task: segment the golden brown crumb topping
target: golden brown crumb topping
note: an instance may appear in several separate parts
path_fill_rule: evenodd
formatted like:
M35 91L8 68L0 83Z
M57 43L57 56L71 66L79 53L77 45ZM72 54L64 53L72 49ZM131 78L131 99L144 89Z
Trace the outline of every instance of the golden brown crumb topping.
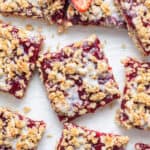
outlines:
M90 22L90 21L92 22L93 20L93 23L97 21L98 24L98 20L101 20L103 18L104 21L106 19L109 23L109 20L111 24L112 22L112 20L109 17L111 16L114 20L115 22L115 20L119 20L121 23L122 19L123 18L121 18L119 13L114 4L113 1L101 0L93 0L91 5L87 11L85 12L80 12L76 9L75 8L72 3L70 3L67 11L67 16L69 20L73 19L75 17L76 20L76 15L78 19L79 17L81 21ZM109 18L109 19L108 20L105 18Z
M15 80L20 85L18 89L14 89L15 92L11 94L13 94L17 97L22 97L24 94L24 90L26 87L26 85L30 78L35 67L35 60L31 60L31 58L36 57L33 59L37 59L36 56L40 50L40 47L42 39L38 34L37 37L36 37L29 32L25 30L21 29L18 29L12 26L5 24L1 23L3 24L0 24L0 89L4 91L8 91L9 92L12 88L15 85L11 82Z
M38 2L39 1L34 1L34 2L31 0L0 0L0 12L5 13L12 13L16 15L26 16L36 18L42 18L44 17L43 14L42 10L39 5Z
M120 123L127 128L137 127L138 128L146 129L150 129L150 123L149 119L150 115L150 101L149 103L150 97L150 93L149 89L150 83L150 65L149 63L145 63L139 62L133 59L128 59L124 61L124 63L126 70L126 76L127 80L125 88L125 91L122 104L122 108L119 113L118 116L119 117L118 120L122 122Z
M44 122L33 121L33 120L26 118L19 114L15 112L13 112L5 108L0 108L0 148L4 149L9 147L10 149L23 150L35 149L37 147L38 143L42 137L43 134L45 130L45 126Z
M133 37L136 42L137 46L147 55L148 54L149 56L150 50L150 23L149 25L150 19L150 1L148 0L138 0L132 1L122 0L124 1L120 1L121 9L126 11L122 11L128 24L129 30L129 32L134 32L132 33L128 33ZM134 37L135 36L137 37Z
M35 1L29 0L0 0L0 12L5 14L6 13L10 15L24 16L28 17L44 19L48 20L50 24L51 24L56 21L56 23L61 23L64 16L64 10L65 0L33 0Z
M41 78L45 85L48 92L48 96L51 101L52 106L57 113L61 116L72 117L76 115L82 115L90 111L88 109L95 109L99 106L107 104L107 99L110 103L114 99L119 97L119 92L117 84L114 79L111 68L110 68L106 58L105 57L102 50L101 51L101 46L96 36L92 36L84 41L80 41L75 43L70 46L65 47L57 53L47 53L41 56L38 62L38 66L41 74ZM87 52L86 50L87 47Z
M63 131L62 138L59 144L58 145L57 150L65 149L66 150L70 150L85 149L89 150L90 149L94 150L99 149L106 149L113 150L114 147L123 148L128 142L129 138L125 136L118 136L104 133L100 133L95 131L89 130L85 128L77 126L72 124L66 123Z

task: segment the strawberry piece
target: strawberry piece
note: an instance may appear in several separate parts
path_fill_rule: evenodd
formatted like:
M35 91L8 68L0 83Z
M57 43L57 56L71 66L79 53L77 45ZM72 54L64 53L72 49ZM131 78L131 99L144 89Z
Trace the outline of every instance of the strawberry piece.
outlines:
M90 6L91 6L92 0L71 0L74 6L79 12L83 12L87 11Z

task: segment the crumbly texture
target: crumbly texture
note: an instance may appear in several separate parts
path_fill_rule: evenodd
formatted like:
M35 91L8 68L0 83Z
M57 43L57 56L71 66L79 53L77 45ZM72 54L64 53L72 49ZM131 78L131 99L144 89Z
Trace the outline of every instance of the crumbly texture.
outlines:
M150 19L150 4L149 0L133 0L135 1L127 0L116 0L116 3L122 14L123 15L128 27L129 34L132 38L136 45L143 54L147 56L148 55L150 55Z
M22 98L24 95L29 81L35 68L36 60L37 60L41 45L43 40L41 36L37 34L34 34L26 30L18 28L15 27L7 24L1 23L0 26L0 90L11 94L18 98Z
M42 1L44 0L39 0L40 6L42 7L44 15L44 18L51 24L55 23L59 24L63 24L64 23L65 13L65 4L66 0L48 0Z
M141 143L137 143L135 146L135 149L138 150L150 150L150 145Z
M124 150L125 145L128 143L129 139L127 136L121 136L112 134L102 133L96 131L90 130L86 128L77 126L73 124L66 123L64 126L62 137L57 147L57 150L77 150L81 149L88 150L107 150L105 149L114 150Z
M34 121L19 114L8 109L0 107L0 149L3 150L34 150L37 148L38 144L39 140L40 141L45 130L46 125L45 124L43 121Z
M50 100L53 108L58 114L60 121L68 121L87 113L94 112L98 107L102 107L116 99L120 97L119 89L112 73L112 70L108 63L108 61L103 52L101 48L101 44L98 38L94 34L92 36L85 40L77 42L71 45L65 47L56 53L47 53L43 55L39 58L38 65L40 73L41 78L44 83L48 93L48 97Z
M118 111L117 116L117 122L122 126L128 129L132 128L145 129L150 129L150 100L150 63L148 62L140 62L137 60L132 58L128 58L123 62L125 67L126 73L126 84L124 90L124 94L121 106L121 109Z
M113 0L93 0L91 5L87 11L85 12L80 12L76 9L75 9L74 5L70 2L67 10L67 14L66 15L68 20L72 22L72 24L82 24L87 25L91 24L96 25L100 25L110 27L114 26L117 27L125 27L125 23L119 13L113 2Z
M29 17L34 18L43 19L47 20L50 24L57 23L62 23L62 19L64 18L65 13L64 8L65 4L65 0L0 0L0 12L3 14L9 15L13 15L25 17Z
M21 16L28 17L37 18L41 19L44 18L43 12L39 5L38 1L34 0L34 2L31 0L0 0L0 12L4 14L11 15Z

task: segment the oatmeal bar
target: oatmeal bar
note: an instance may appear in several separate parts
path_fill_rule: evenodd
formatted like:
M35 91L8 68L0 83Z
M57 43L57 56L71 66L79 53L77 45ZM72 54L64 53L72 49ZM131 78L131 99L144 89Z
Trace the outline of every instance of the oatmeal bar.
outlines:
M129 34L132 38L135 43L141 52L145 55L150 55L150 1L148 0L116 0L116 3L122 14L123 15L128 27Z
M92 36L85 40L77 42L71 45L65 47L58 52L54 53L47 53L41 56L38 62L39 72L40 70L40 76L45 85L46 89L47 89L48 97L51 101L52 107L56 112L58 116L61 121L69 121L87 113L94 112L98 107L102 107L116 99L120 97L119 89L112 73L112 70L108 63L108 61L103 52L101 48L101 44L98 38L94 34Z
M123 62L125 67L126 73L126 84L124 90L124 94L121 106L121 109L118 111L117 116L117 122L127 129L133 128L144 129L150 129L150 83L150 62L141 62L135 59L131 58L128 58Z
M36 34L33 34L33 33L26 30L9 25L4 23L0 23L0 90L11 94L18 98L22 98L24 96L26 88L35 68L36 61L40 50L43 39L40 35Z
M51 24L56 23L61 23L63 18L64 18L65 12L64 13L65 0L0 0L0 13L7 15L10 15L21 16L35 18L49 20L47 21Z
M138 150L150 150L150 145L141 143L137 143L135 146L135 149Z
M0 13L7 15L13 15L20 16L29 17L43 19L44 17L43 12L40 6L40 0L39 1L37 0L0 0Z
M114 26L117 27L124 27L126 26L124 21L120 15L114 4L113 0L88 0L86 1L91 1L91 3L89 2L87 9L83 11L81 11L81 7L79 10L78 8L79 6L77 8L76 5L77 2L69 2L69 4L66 15L68 20L73 24L90 25L98 25L110 27ZM81 3L82 0L81 1L77 0L71 0L74 1L80 1L77 3ZM82 4L79 5L81 6L83 6L83 4Z
M102 150L100 149L109 150L123 150L125 149L125 145L128 143L129 139L127 136L123 136L111 134L105 133L101 133L97 131L90 130L86 128L77 126L77 125L66 123L65 122L63 133L59 143L57 147L57 150L80 150L78 149L87 150Z
M46 127L46 124L42 121L35 121L25 117L20 114L17 113L10 110L9 109L0 107L0 149L3 150L34 150L37 148L38 144L38 143L41 139Z

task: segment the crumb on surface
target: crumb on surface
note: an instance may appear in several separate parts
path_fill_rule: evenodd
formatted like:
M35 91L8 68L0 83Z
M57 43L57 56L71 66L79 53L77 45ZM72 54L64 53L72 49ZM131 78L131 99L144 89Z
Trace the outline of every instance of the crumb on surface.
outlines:
M126 49L126 44L122 43L121 48Z
M47 138L52 138L52 134L47 134Z
M34 29L34 28L31 24L27 24L26 27L27 30L29 31L33 31Z
M26 107L23 108L24 113L26 114L30 112L31 112L31 108L26 106Z

